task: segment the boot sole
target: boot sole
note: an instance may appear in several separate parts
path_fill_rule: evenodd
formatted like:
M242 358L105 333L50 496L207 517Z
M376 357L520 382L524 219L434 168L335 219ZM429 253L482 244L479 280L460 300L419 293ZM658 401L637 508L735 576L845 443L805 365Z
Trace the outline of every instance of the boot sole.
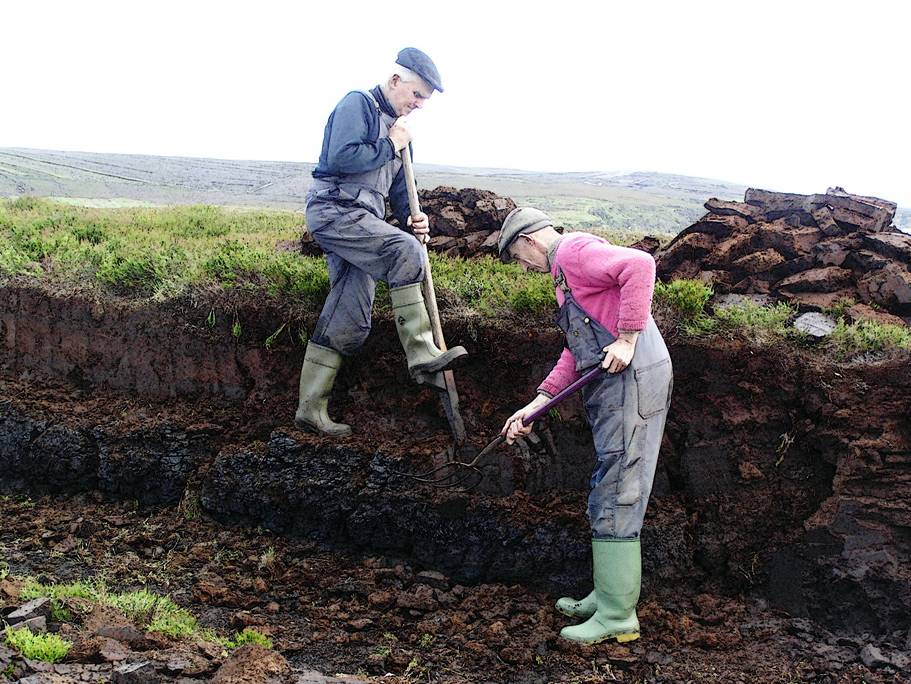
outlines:
M422 375L432 375L449 370L453 370L461 366L468 358L467 352L452 359L448 364L438 368L430 368L426 363L408 370L413 380Z
M571 639L561 635L564 640L585 645L595 645L613 639L620 643L625 643L640 639L640 633L625 633L623 634L609 635L593 640L583 640Z
M294 422L295 426L307 432L323 436L332 437L346 437L352 435L352 430L350 427L345 431L335 433L324 431L313 425L295 418Z

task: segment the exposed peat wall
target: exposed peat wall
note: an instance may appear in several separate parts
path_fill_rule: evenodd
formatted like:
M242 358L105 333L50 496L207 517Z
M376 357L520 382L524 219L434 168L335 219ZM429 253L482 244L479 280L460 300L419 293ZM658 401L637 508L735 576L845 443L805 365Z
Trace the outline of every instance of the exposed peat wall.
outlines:
M205 301L142 305L57 296L29 287L0 289L0 490L43 494L98 490L107 496L156 506L198 496L206 512L227 523L251 524L311 537L336 547L406 558L463 582L506 581L560 589L580 589L590 580L584 492L594 456L577 398L560 408L560 418L541 427L541 444L502 450L487 465L485 482L471 492L447 492L413 484L395 472L424 469L440 461L448 443L446 423L434 392L410 385L391 321L379 319L363 353L349 362L339 377L332 409L356 428L354 436L335 445L293 429L292 420L303 348L294 336L313 321L264 302L231 305ZM756 349L739 342L676 341L670 345L675 368L674 399L643 538L647 582L672 581L691 591L761 591L788 612L814 617L837 629L878 632L906 629L911 611L911 515L906 497L911 461L911 373L905 359L870 365L842 365L821 361L811 349ZM462 318L443 322L449 344L464 344L473 356L457 376L466 424L475 447L492 438L506 416L527 398L560 351L560 333L550 327ZM263 342L284 323L287 327L268 350ZM235 317L243 327L240 339L230 333ZM215 324L205 324L214 307Z

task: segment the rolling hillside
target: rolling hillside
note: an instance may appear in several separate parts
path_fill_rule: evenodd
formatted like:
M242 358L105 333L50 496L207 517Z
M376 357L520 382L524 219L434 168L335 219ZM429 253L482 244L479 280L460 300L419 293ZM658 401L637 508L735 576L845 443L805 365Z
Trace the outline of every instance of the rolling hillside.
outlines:
M0 148L0 196L34 195L115 205L144 204L190 204L201 203L237 206L269 206L302 210L313 164L299 162L251 161L54 151L18 148ZM741 199L746 187L722 181L667 174L638 172L617 174L596 172L544 173L502 169L466 168L417 164L418 185L428 188L444 185L484 188L511 197L521 204L531 204L551 213L558 223L573 228L599 228L671 235L696 220L705 211L702 205L708 198ZM911 210L899 210L898 222L907 229L911 226Z

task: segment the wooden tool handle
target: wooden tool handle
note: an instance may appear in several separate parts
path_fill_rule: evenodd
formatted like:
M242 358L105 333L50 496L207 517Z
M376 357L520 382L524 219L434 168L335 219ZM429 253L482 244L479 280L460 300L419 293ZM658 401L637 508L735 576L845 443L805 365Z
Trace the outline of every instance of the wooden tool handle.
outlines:
M425 301L433 331L434 341L438 348L445 352L447 349L443 335L429 260L429 255L426 243L424 243L425 277L422 287ZM411 215L413 219L420 214L420 207L410 150L410 146L406 146L401 152Z
M467 437L465 427L459 411L459 399L452 370L447 370L442 373L446 391L441 393L441 400L457 446L460 447L465 444ZM425 277L421 287L430 320L435 344L442 352L447 350L443 334L435 293L427 245L423 244L423 255L425 267ZM411 215L415 217L421 212L409 145L402 149L402 158Z
M420 207L410 150L410 144L402 149L401 153L408 195L410 209L412 217L416 217L420 212Z

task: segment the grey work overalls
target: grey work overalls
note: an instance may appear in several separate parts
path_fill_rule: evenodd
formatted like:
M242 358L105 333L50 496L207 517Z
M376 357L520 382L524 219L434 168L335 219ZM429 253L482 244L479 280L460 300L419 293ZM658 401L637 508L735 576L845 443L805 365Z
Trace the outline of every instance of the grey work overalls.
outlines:
M308 230L327 257L331 288L311 338L315 343L348 355L360 348L370 332L376 280L383 280L392 288L420 282L425 278L422 246L414 236L385 222L385 200L402 163L398 155L381 167L368 172L313 180L307 195L306 221ZM381 110L379 104L371 93L365 92L379 114L380 120L378 140L386 136L395 119Z
M620 373L604 373L583 388L583 402L593 433L597 462L591 478L588 505L588 516L593 538L633 538L639 535L652 485L672 389L672 366L664 340L650 315L646 326L638 337L633 358L629 366ZM562 270L558 268L555 284L562 289L565 299L554 320L564 333L578 373L602 362L605 347L615 341L615 337L575 301Z

